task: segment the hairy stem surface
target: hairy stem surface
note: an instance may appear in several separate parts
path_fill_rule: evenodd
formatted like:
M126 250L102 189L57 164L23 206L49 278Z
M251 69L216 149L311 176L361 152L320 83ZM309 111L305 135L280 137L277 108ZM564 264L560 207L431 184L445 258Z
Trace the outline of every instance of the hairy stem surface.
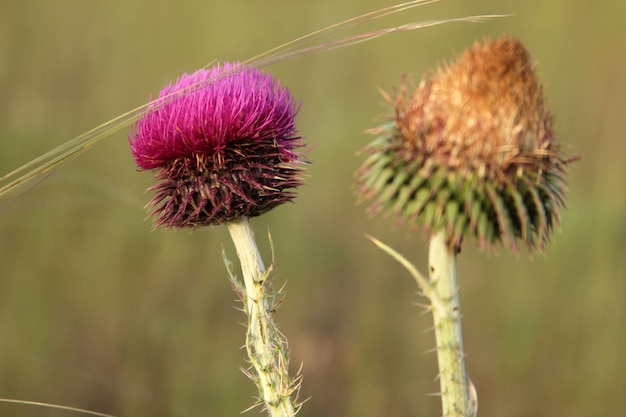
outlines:
M259 253L247 217L236 222L228 223L228 229L233 240L240 261L244 284L242 288L231 273L231 279L236 287L240 289L244 305L244 309L248 317L246 340L246 347L250 361L255 372L249 375L259 388L261 400L271 417L290 417L295 415L298 409L292 402L291 395L298 390L298 379L292 380L288 373L288 348L286 340L276 327L272 318L272 314L276 307L276 295L271 292L269 273L266 269Z
M443 417L473 417L476 409L472 405L465 368L462 338L461 321L456 272L456 256L453 250L446 244L443 233L438 233L433 235L430 241L429 256L429 263L430 285L433 290L433 295L436 299L436 304L443 308L432 308L436 339ZM435 305L435 300L430 301Z

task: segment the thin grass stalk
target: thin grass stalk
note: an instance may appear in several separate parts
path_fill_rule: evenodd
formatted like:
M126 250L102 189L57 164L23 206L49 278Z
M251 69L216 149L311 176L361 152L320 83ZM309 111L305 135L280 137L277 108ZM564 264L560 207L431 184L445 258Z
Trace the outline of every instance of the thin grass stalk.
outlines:
M317 43L321 40L363 23L372 21L395 13L399 13L415 7L432 3L438 0L416 0L381 9L342 21L280 45L243 62L246 66L261 68L298 58L357 44L393 33L410 31L437 25L456 22L481 22L492 18L503 17L503 15L485 15L407 23L402 25L375 30ZM28 184L41 180L58 168L81 154L99 142L116 132L131 125L148 110L154 110L168 101L166 100L153 100L127 112L68 141L0 177L0 206L26 190L21 188ZM202 88L205 84L198 84L194 89ZM212 61L205 68L216 62Z

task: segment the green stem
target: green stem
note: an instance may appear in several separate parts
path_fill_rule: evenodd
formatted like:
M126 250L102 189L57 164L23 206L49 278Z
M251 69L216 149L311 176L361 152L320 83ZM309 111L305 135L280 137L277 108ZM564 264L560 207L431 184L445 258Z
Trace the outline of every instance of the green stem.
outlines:
M433 314L436 339L443 417L476 417L478 404L476 390L465 372L461 325L461 319L457 287L456 266L456 257L454 251L449 248L442 233L437 233L431 237L429 255L429 279L425 278L408 260L389 246L370 236L367 237L380 248L404 266L416 281L423 295L428 298L430 304L429 309Z
M440 232L433 235L430 240L429 257L429 263L430 285L434 292L431 304L444 307L432 309L436 339L443 417L473 417L475 413L475 395L468 390L468 380L465 369L461 325L461 317L458 293L456 270L456 254L446 243L444 234Z
M236 222L228 223L228 229L233 240L241 264L244 286L241 290L246 312L248 318L246 340L246 347L250 361L255 371L251 377L258 386L262 402L271 417L293 417L298 410L292 402L291 395L298 390L298 379L292 381L288 373L288 349L287 342L275 326L272 316L275 307L274 303L276 295L271 292L269 274L266 270L258 250L247 217Z

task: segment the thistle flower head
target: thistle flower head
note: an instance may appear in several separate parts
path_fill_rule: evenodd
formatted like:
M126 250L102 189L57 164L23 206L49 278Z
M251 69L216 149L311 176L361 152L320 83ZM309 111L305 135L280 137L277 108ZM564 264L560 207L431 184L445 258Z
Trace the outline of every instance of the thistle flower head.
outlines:
M476 237L480 246L489 248L500 242L516 250L520 241L530 248L542 249L559 217L559 211L564 205L565 168L569 161L564 158L553 127L553 118L544 101L543 92L529 54L520 41L505 35L495 41L478 42L451 65L422 80L412 93L406 80L393 97L387 97L394 110L393 121L369 131L378 137L363 150L367 157L357 172L357 192L361 201L370 200L372 214L384 211L412 224L424 225L431 232L444 231L449 244L458 249L464 236L469 234Z
M236 220L240 218L257 216L295 197L295 188L301 185L301 160L297 149L303 145L297 133L294 122L298 107L288 90L280 86L279 82L257 69L226 63L207 70L200 70L190 75L185 74L160 92L159 97L138 122L128 138L137 167L143 170L155 170L156 185L150 188L157 193L149 204L157 226L180 228L219 224Z

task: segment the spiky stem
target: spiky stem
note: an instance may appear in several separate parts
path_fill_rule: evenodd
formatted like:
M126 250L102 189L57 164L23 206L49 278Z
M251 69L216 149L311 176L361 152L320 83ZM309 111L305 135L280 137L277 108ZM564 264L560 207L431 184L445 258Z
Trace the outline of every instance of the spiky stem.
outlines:
M231 272L231 279L235 286L241 290L244 303L244 309L248 317L246 340L246 348L250 362L255 370L255 374L249 375L258 387L262 402L271 417L294 417L297 411L290 396L298 390L298 378L292 380L288 373L288 347L285 338L277 329L272 317L275 306L275 294L271 293L269 274L272 270L266 270L256 245L253 232L250 227L248 219L244 217L240 221L228 223L228 229L235 245L241 266L244 284L243 289Z
M427 297L429 301L429 311L433 313L437 348L443 417L476 417L478 404L476 390L465 372L461 328L460 312L456 280L456 265L455 252L448 246L442 232L432 236L430 244L429 261L430 279L425 278L405 257L387 245L368 235L370 240L406 268L409 273L414 277L423 296Z
M461 325L461 318L457 284L456 267L456 253L446 242L444 234L440 232L435 234L431 237L429 251L429 265L430 285L433 290L432 296L438 301L431 299L431 303L444 308L432 308L436 338L443 417L471 417L475 416L475 410L468 386L468 380L465 369Z

